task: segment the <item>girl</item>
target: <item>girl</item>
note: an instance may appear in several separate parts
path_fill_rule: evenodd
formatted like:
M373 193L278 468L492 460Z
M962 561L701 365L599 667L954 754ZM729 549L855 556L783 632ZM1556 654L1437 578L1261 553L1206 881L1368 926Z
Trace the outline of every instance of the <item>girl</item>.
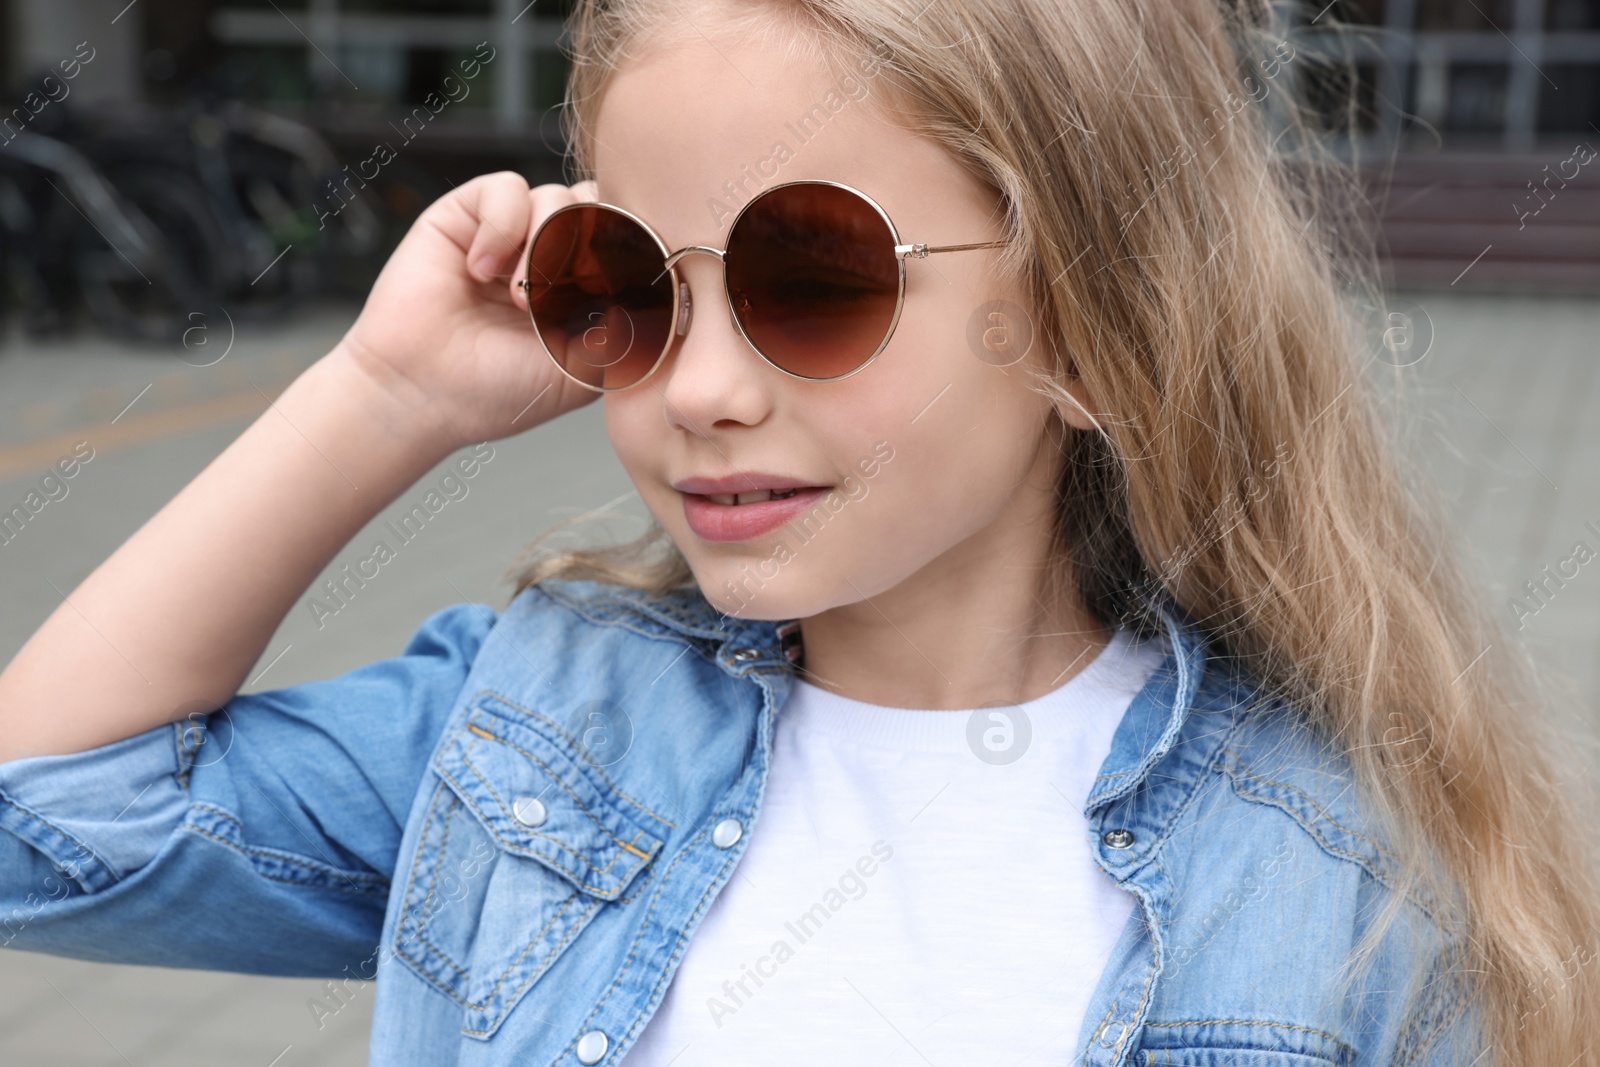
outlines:
M1285 99L1302 55L1255 10L1206 0L717 0L580 0L572 20L575 186L528 186L509 172L476 179L429 208L394 254L345 339L69 597L0 676L0 821L10 945L92 958L376 981L373 1064L1019 1063L1249 1065L1593 1063L1600 1033L1591 844L1555 764L1560 742L1516 694L1526 684L1388 453L1347 311L1352 255L1328 241L1317 191L1329 177ZM468 603L431 616L402 655L331 680L251 695L236 692L287 610L333 555L384 506L447 457L465 474L501 439L601 396L609 438L657 525L639 544L534 555L504 612Z

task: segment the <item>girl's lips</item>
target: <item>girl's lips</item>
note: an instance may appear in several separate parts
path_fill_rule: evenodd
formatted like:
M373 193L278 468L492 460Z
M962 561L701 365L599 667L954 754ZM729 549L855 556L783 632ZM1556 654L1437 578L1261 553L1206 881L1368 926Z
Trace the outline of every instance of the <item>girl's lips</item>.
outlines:
M813 487L796 490L793 496L752 503L730 505L717 503L700 494L683 493L685 517L691 529L705 540L730 542L747 540L779 527L814 507L831 491L833 487Z

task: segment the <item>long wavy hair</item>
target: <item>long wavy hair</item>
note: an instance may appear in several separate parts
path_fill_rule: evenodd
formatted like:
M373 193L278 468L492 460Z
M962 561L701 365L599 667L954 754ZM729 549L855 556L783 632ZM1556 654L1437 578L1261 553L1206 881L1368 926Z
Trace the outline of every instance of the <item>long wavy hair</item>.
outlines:
M1105 621L1125 620L1141 589L1167 596L1347 755L1357 784L1407 872L1386 916L1367 931L1338 990L1347 991L1357 963L1372 960L1402 898L1416 888L1455 905L1439 919L1459 956L1453 973L1480 1006L1486 1064L1553 1067L1595 1062L1600 1043L1600 981L1593 963L1600 916L1595 837L1575 813L1590 797L1575 743L1541 704L1531 666L1488 612L1441 502L1409 459L1391 410L1393 362L1378 361L1364 326L1384 304L1353 167L1328 145L1328 124L1296 102L1295 81L1337 86L1339 67L1285 41L1267 0L723 0L721 21L847 69L873 62L872 99L903 125L938 142L992 190L1007 225L999 268L1023 280L1053 364L1037 386L1065 405L1068 375L1080 375L1094 398L1101 429L1062 435L1058 558L1045 592L1074 591ZM574 0L567 113L576 179L593 176L591 134L608 78L636 50L698 32L678 16L678 0ZM694 584L688 563L656 522L637 541L553 549L548 532L518 562L516 590L555 577L596 579L660 593Z

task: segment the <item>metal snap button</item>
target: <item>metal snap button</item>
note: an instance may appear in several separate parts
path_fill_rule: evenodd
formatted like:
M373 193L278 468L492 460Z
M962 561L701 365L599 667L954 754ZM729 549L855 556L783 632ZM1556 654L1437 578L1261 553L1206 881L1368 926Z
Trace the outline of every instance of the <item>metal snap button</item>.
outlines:
M601 1030L592 1030L583 1034L578 1040L576 1047L576 1055L580 1062L587 1065L596 1063L604 1057L609 1045L607 1036Z
M755 648L743 647L733 651L732 655L735 660L745 662L760 658L761 652Z
M1097 1043L1103 1048L1108 1049L1116 1048L1125 1038L1131 1023L1114 1020L1109 1020L1102 1029Z
M1135 835L1127 829L1117 828L1108 831L1102 835L1102 842L1106 847L1114 849L1125 849L1131 847L1135 841Z
M737 819L729 818L721 821L714 827L712 835L713 844L718 848L726 849L734 845L742 836L742 825Z
M529 827L536 827L541 825L547 820L547 810L544 804L536 797L524 795L516 797L513 803L513 815L519 823Z

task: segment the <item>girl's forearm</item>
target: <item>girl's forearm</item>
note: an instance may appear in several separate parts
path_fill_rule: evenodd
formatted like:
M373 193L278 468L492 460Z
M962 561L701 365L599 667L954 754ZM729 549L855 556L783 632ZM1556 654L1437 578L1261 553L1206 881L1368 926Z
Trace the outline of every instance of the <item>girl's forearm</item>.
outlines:
M305 371L247 430L73 591L0 674L0 761L97 747L223 704L234 695L292 605L344 544L382 509L456 447L436 427L426 426L354 362L340 346Z

